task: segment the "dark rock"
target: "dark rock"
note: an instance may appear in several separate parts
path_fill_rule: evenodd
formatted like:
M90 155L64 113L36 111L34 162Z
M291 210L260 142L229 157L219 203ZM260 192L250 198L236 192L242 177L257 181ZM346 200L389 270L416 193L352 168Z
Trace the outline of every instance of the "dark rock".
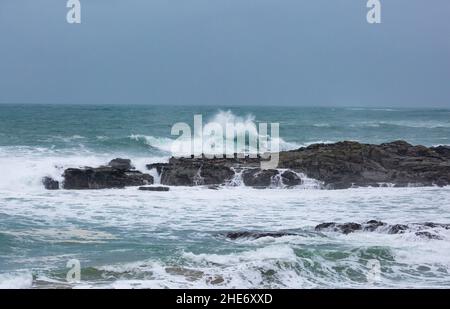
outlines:
M436 185L440 187L443 187L449 185L449 183L447 179L439 178L438 180L434 182L434 185Z
M44 177L42 180L43 186L44 184L45 189L50 190L58 190L59 188L59 182L55 180L50 177Z
M385 226L386 226L386 223L379 221L375 220L371 220L363 224L363 227L364 231L374 231L380 227Z
M418 231L420 232L416 232L415 235L418 236L429 239L440 240L444 239L440 236L435 234L433 234L427 231Z
M319 231L327 229L334 229L336 225L336 223L334 222L328 222L326 223L322 223L317 225L315 228L316 231Z
M439 228L450 229L450 224L445 224L429 222L426 222L422 224L424 227L431 228ZM421 224L415 223L419 225Z
M211 185L207 187L209 188L207 189L215 190L219 190L220 189L220 185Z
M433 147L429 148L434 151L441 156L443 156L449 159L450 159L450 146L444 146L440 145L442 146Z
M234 232L226 233L224 237L234 240L242 238L248 238L257 239L265 237L270 237L277 238L285 236L294 236L298 234L286 232L257 232L243 231L241 232Z
M333 222L329 222L327 223L323 223L316 226L314 230L319 231L327 230L337 232L341 232L345 234L348 234L362 229L362 225L357 223L350 223L338 224Z
M162 172L165 167L169 167L170 165L167 163L152 163L154 164L150 164L146 165L146 166L148 170L155 169L157 170L158 175L161 175Z
M172 165L169 167L165 167L162 169L161 180L161 184L173 186L191 186L203 184L200 177L199 173L200 165Z
M246 186L259 187L267 187L271 185L272 181L272 177L280 173L276 170L271 169L271 170L252 169L248 169L243 171L242 176L243 181Z
M408 231L408 227L407 225L399 224L395 224L390 227L388 233L391 234L395 234L404 233L407 229Z
M327 231L340 232L346 234L356 231L362 230L368 232L372 232L376 231L379 227L387 227L380 230L386 232L389 234L402 234L408 232L414 232L415 235L431 239L442 239L441 236L437 235L425 229L436 228L450 229L450 224L444 224L428 222L422 223L416 223L408 225L402 224L398 224L390 225L381 221L374 220L370 220L365 223L361 224L353 223L347 223L341 224L334 222L329 222L320 224L315 227L315 231Z
M230 167L214 164L204 163L200 169L200 176L202 179L204 184L206 185L223 184L229 180L234 176L234 171Z
M225 281L223 277L219 275L212 277L207 279L207 282L209 282L209 284L216 285L224 283Z
M433 147L428 148L420 145L414 146L404 141L397 141L376 145L347 141L330 144L317 144L291 151L280 152L278 168L290 170L281 173L281 180L288 188L302 183L296 173L301 172L311 178L321 181L326 189L345 189L353 187L366 186L378 187L393 183L396 187L417 186L445 186L450 184L450 147L445 146ZM222 157L210 159L204 156L188 158L171 158L168 163L149 164L147 168L156 168L161 177L162 183L166 185L182 185L186 186L220 184L226 184L234 175L234 170L245 169L242 175L245 185L255 187L269 187L273 177L281 172L274 170L260 170L261 158L241 158L237 155L231 159Z
M286 171L284 171L281 175L282 183L287 186L295 186L303 184L301 179L295 172L288 170Z
M341 224L340 228L342 232L342 233L347 234L357 231L362 229L362 228L361 224L353 223L346 223L342 225Z
M327 188L338 189L345 189L354 186L373 186L380 183L392 183L399 187L403 187L412 184L424 186L431 186L434 182L438 185L446 185L450 183L450 158L447 154L447 148L429 148L422 146L414 146L402 141L397 141L376 145L345 141L332 144L316 144L296 150L280 153L279 168L286 168L305 173L308 177L323 181Z
M168 164L160 166L161 174L161 183L165 185L178 186L210 185L223 184L230 180L234 176L234 172L230 167L223 163L225 159L220 160L208 159L200 160L202 159L178 159L172 158Z
M128 171L117 169L110 167L103 167L95 168L88 167L84 168L70 168L65 170L63 175L64 179L63 187L66 189L94 189L117 188L123 188L129 186L139 186L153 184L153 177L150 175L142 173L138 171Z
M139 190L144 191L160 191L158 192L165 191L169 191L169 187L157 186L153 186L149 187L139 187Z
M132 160L128 159L117 158L112 160L108 163L108 166L112 167L113 169L122 170L129 170L134 169L134 168L131 163L131 161Z

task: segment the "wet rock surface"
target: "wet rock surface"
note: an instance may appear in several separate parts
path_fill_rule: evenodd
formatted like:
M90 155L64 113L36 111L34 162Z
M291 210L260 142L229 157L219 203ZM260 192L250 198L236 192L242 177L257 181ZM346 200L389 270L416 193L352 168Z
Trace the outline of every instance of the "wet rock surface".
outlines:
M127 171L125 170L130 170L134 169L134 166L132 166L131 161L132 160L128 159L117 158L112 160L111 160L108 165L109 166L113 168L113 169L122 170Z
M288 170L281 173L281 179L283 184L289 187L300 185L302 184L302 181L298 174Z
M379 145L365 144L354 142L346 141L332 144L316 144L296 150L280 153L279 168L287 168L305 173L308 177L323 181L328 188L335 189L342 189L354 186L379 186L384 183L391 183L399 187L407 186L412 184L417 186L446 185L450 184L450 162L449 149L443 146L432 148L421 146L414 146L404 141L396 141Z
M374 232L388 234L403 234L408 233L426 239L437 240L441 240L444 238L439 234L439 230L450 230L450 224L445 224L428 222L422 223L400 224L390 224L376 220L371 220L361 223L350 222L346 223L327 222L316 225L314 229L315 232L335 232L344 234L348 234L356 232ZM268 232L260 231L244 231L228 232L220 235L222 235L231 240L246 239L257 239L265 237L269 237L278 238L288 236L297 236L304 235L305 230L295 229L296 230Z
M271 185L272 180L273 179L271 178L280 173L276 170L270 169L272 170L251 169L247 169L242 172L242 178L245 185L248 186L260 188L261 187L267 187Z
M291 151L280 152L278 169L261 169L261 158L238 157L228 158L224 157L216 158L171 158L168 163L147 164L147 169L155 169L160 177L162 185L176 186L217 185L229 184L239 173L244 185L256 188L265 188L281 184L285 187L293 187L302 184L300 173L321 182L324 188L333 189L344 189L356 186L385 186L392 185L396 187L415 186L445 186L450 184L450 147L446 146L431 147L415 146L403 141L397 141L376 145L345 141L332 144L317 144ZM63 189L88 189L121 188L128 186L141 186L153 183L153 177L135 170L129 159L117 158L110 161L107 166L78 168L69 168L63 173L64 180ZM43 183L46 188L55 188L57 184L44 177Z
M161 184L165 185L178 186L212 185L217 185L224 184L228 181L230 181L235 174L232 168L233 164L239 160L231 159L205 159L199 158L195 159L177 158L171 158L168 163L146 165L149 170L155 168L161 177Z
M329 222L327 223L323 223L316 226L315 229L316 231L327 230L333 231L336 232L341 232L344 234L348 234L357 231L362 230L362 225L360 224L351 222L351 223L338 224L333 222Z
M291 151L280 152L278 170L260 170L261 159L257 158L171 158L169 163L151 164L147 168L156 168L161 177L162 185L181 185L188 186L201 185L224 184L231 180L237 170L241 170L243 183L248 186L257 187L269 187L273 177L280 175L282 183L286 186L294 186L303 183L297 173L302 173L309 177L323 182L325 187L329 189L344 189L356 186L385 186L392 184L397 187L414 186L445 186L450 184L450 147L444 146L434 147L414 146L404 141L397 141L376 145L347 141L330 144L317 144Z
M129 186L140 186L153 184L153 177L150 175L132 169L131 160L115 159L110 162L108 166L103 166L96 168L89 167L81 168L70 168L65 170L63 174L64 179L63 186L64 189L96 189L119 188L123 188Z
M429 148L432 150L439 154L439 155L447 158L450 159L450 146L444 146L440 145L442 146L433 147Z
M42 180L43 186L44 184L45 189L50 190L58 190L60 185L58 181L55 180L50 177L44 177Z
M352 222L348 223L343 223L329 222L320 224L315 227L315 231L328 232L339 232L345 234L347 234L359 231L370 232L376 232L374 231L384 232L390 234L401 234L409 232L415 233L415 235L430 239L442 239L442 237L435 233L432 229L438 228L447 230L450 229L450 224L444 224L428 222L423 223L401 224L388 224L384 222L375 220L371 220L361 224Z
M225 237L230 239L233 240L246 238L257 239L265 237L270 237L277 238L287 236L293 236L297 235L296 233L286 232L257 232L243 231L241 232L230 232L225 234Z
M148 187L139 187L138 189L142 191L151 191L162 192L166 192L170 190L169 187L157 186L152 186Z

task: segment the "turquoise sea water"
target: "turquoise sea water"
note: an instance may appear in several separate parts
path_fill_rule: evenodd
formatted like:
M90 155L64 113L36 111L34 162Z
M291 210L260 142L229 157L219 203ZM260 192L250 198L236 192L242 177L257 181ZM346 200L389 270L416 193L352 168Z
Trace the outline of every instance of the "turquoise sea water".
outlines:
M145 164L168 160L171 142L177 137L169 135L172 125L178 122L192 123L194 114L202 114L205 122L280 123L281 148L293 149L316 142L334 142L344 140L379 143L402 139L414 144L433 145L450 145L450 110L440 109L250 107L172 107L131 105L101 106L0 105L0 287L165 287L307 287L448 287L450 283L450 235L447 230L434 230L444 239L431 240L418 237L413 233L390 235L384 232L344 234L314 232L314 225L327 221L358 222L377 219L392 223L436 222L450 223L450 188L365 188L331 191L305 186L290 190L280 188L259 190L237 186L215 191L200 187L192 188L177 187L168 192L141 192L135 189L87 191L45 191L41 184L41 178L47 175L59 179L63 170L68 167L101 165L116 157L130 157L138 169L145 170ZM222 232L247 230L278 231L287 229L299 232L298 236L231 241L222 236ZM73 284L66 281L67 261L78 259L81 265L81 281ZM368 275L372 260L380 262L380 275L374 282Z
M362 142L377 143L399 139L403 139L415 144L431 145L438 144L450 144L450 109L411 109L377 108L305 108L283 107L194 107L121 105L123 106L62 106L40 105L0 105L0 146L19 146L46 147L59 150L69 150L77 147L96 152L121 151L147 155L152 151L158 151L152 143L129 138L133 135L140 135L159 139L171 137L170 128L176 122L193 123L193 114L202 114L205 123L209 120L214 120L220 111L230 111L237 117L245 118L249 115L253 116L256 122L280 122L280 136L286 141L301 145L314 142L323 141L357 140Z

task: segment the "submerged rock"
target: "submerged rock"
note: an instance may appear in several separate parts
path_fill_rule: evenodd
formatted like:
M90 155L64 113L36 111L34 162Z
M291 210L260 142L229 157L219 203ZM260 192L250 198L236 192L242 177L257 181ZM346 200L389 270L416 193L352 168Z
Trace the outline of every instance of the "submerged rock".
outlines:
M416 232L415 235L418 236L423 237L429 239L440 240L444 239L440 236L435 234L433 234L427 231L423 231L419 232Z
M217 285L221 284L225 282L224 278L220 275L214 275L210 277L207 280L208 283L212 285Z
M160 191L158 192L168 191L170 190L169 187L157 186L152 186L148 187L139 187L139 190L144 191Z
M323 223L316 226L315 231L325 231L340 232L344 234L352 233L358 231L364 231L371 232L378 231L390 234L401 234L409 232L414 232L416 236L418 236L430 239L442 239L442 237L429 231L430 228L437 228L450 229L450 224L443 224L428 222L424 223L402 224L396 224L390 225L381 221L371 220L361 224L355 223L347 223L341 224L334 222Z
M59 188L59 181L57 181L53 179L50 177L44 177L42 180L43 186L44 184L45 189L50 190L58 190Z
M207 187L209 188L207 189L214 190L219 190L221 188L220 185L211 185Z
M362 226L361 224L353 223L348 223L340 224L333 222L326 222L328 223L323 223L316 226L315 229L317 231L327 230L337 232L341 232L345 234L347 234L360 230L362 230Z
M397 224L390 226L388 232L390 234L395 234L404 233L407 229L408 231L408 226L403 224Z
M257 239L265 237L270 237L277 238L287 236L294 236L298 234L287 232L259 232L243 231L241 232L230 232L225 234L225 237L234 240L242 238L248 238Z
M352 222L346 223L329 222L318 224L315 228L315 232L336 232L344 234L348 234L356 232L375 232L391 234L400 234L409 233L424 238L434 240L440 240L444 238L438 234L438 229L450 229L450 224L444 224L427 222L423 223L401 224L393 224L391 225L381 221L375 220L371 220L360 224ZM248 238L246 239L257 239L265 237L270 237L277 238L287 236L295 236L302 235L298 232L285 231L273 232L243 231L236 232L229 232L224 234L225 237L232 240Z
M371 231L371 232L376 230L377 229L381 227L386 226L386 223L380 221L374 220L370 220L364 224L363 223L363 227L364 231Z
M422 224L423 226L431 228L442 228L447 230L450 229L450 224L445 224L429 222L426 222Z

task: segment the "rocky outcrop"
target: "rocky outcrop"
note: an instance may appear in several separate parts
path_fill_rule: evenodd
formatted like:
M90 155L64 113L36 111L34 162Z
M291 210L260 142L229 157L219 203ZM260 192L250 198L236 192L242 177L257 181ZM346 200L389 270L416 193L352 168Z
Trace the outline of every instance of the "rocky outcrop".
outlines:
M148 165L148 168L156 168L161 177L161 182L166 185L183 185L187 186L200 185L224 184L232 178L235 171L242 171L242 180L244 185L261 188L270 186L275 177L280 177L282 184L291 187L303 183L297 173L302 173L311 178L321 181L327 189L343 189L355 186L385 186L392 184L398 187L411 186L429 186L433 185L444 186L450 184L450 147L444 146L434 147L414 146L403 141L398 141L376 145L346 141L332 144L317 144L291 151L280 152L278 170L260 170L260 158L217 158L211 159L203 158L171 158L169 163Z
M59 188L59 181L57 181L53 179L50 177L44 177L42 180L43 186L44 184L45 189L50 190L58 190Z
M379 186L385 183L391 183L399 187L411 185L424 186L438 185L442 186L450 184L450 159L446 147L429 148L422 146L414 146L402 141L398 141L376 145L345 141L333 144L318 144L292 151L280 153L279 167L286 168L302 172L311 178L323 181L328 188L339 189L355 186Z
M264 188L281 185L287 187L293 187L303 183L298 174L303 174L310 178L318 180L326 189L342 189L358 186L386 186L391 184L397 187L411 186L445 186L450 184L450 147L446 146L431 147L415 146L403 141L397 141L376 145L345 141L332 144L317 144L291 151L280 152L278 169L261 170L261 159L235 156L231 158L222 157L208 158L171 158L168 163L156 163L147 165L147 169L155 169L160 176L161 184L172 186L193 186L200 185L211 186L235 183L235 177L239 174L244 185L256 188ZM64 173L64 189L87 189L120 188L128 186L140 186L153 183L153 177L135 170L129 159L118 158L109 162L108 166L67 169ZM50 179L43 179L44 187L55 188L57 184Z
M157 172L161 175L161 184L165 185L178 186L211 185L223 184L230 180L235 174L231 167L232 165L228 160L202 159L183 159L171 158L168 164L151 164L147 165L148 169L156 168Z
M139 186L153 184L153 178L150 174L145 174L141 172L132 170L124 170L125 165L114 166L116 167L108 166L94 168L90 167L80 168L70 168L65 170L63 175L64 179L63 186L64 189L95 189L118 188L123 188L129 186Z
M238 172L241 172L242 178L244 185L258 188L264 188L268 187L275 181L274 177L279 176L282 184L289 187L301 184L302 180L295 172L287 170L282 171L273 169L267 170L260 169L260 159L256 158L241 158L243 159L233 158L229 159L225 158L216 158L212 159L202 158L171 158L168 163L156 163L147 165L147 169L156 169L157 173L161 176L161 184L174 186L217 185L227 184Z
M314 231L331 232L337 232L347 234L359 231L372 232L376 231L385 232L389 234L401 234L409 232L413 233L417 236L433 239L442 239L441 236L433 232L433 229L439 228L448 230L450 228L450 224L442 224L429 222L408 224L388 224L381 221L371 220L361 224L352 222L342 224L334 222L323 223L316 226Z

